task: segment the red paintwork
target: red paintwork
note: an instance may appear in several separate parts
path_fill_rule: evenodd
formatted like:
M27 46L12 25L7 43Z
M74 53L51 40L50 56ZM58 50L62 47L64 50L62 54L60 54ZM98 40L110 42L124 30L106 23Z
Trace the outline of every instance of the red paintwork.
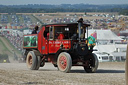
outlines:
M60 49L60 45L63 44L63 47L66 49L70 49L71 47L71 41L69 40L49 40L49 53L55 53Z
M47 39L50 37L45 38L44 36L44 32L46 28L49 29L49 27L54 27L61 26L59 27L63 26L67 26L67 24L53 24L49 25L46 25L42 26L42 27L39 32L38 34L31 34L33 35L37 35L38 37L38 46L37 44L39 52L42 54L46 54L46 55L50 53L55 53L61 48L59 47L63 45L63 48L66 49L70 49L71 47L71 40L65 39L64 40L64 35L62 34L59 35L58 39L51 40ZM75 24L70 24L73 25L77 25L77 23L73 23ZM88 26L90 25L84 24L86 27L86 25ZM48 36L49 36L48 32L47 35ZM31 36L30 34L29 36Z
M38 50L39 50L41 54L48 54L48 39L47 41L44 37L44 34L43 34L45 30L45 26L44 28L43 26L38 34Z
M40 52L41 54L42 52L42 44L43 32L43 28L41 28L40 32L38 34L38 49Z
M69 40L64 40L62 39L63 37L61 34L60 39L53 40L49 40L43 37L45 36L43 35L45 30L45 26L43 26L38 34L38 50L39 50L41 54L55 53L60 49L60 45L63 44L63 47L66 49L70 49L71 47L71 41ZM49 35L49 34L48 33L48 35Z

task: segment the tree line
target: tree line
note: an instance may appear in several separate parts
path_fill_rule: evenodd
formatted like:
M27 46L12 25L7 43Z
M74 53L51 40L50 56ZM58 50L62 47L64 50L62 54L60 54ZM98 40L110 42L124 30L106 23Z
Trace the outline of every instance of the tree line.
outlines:
M0 13L49 13L64 12L118 12L119 14L128 15L128 5L122 6L121 4L121 7L117 7L117 5L116 5L112 7L113 6L107 7L110 5L106 6L107 5L103 6L94 5L94 8L93 5L86 5L86 6L84 5L80 6L82 5L77 5L69 7L71 6L69 5L56 6L50 5L42 7L42 4L41 6L37 5L38 6L34 5L27 5L23 7L22 5L7 6L0 5ZM62 7L65 6L67 7ZM91 7L93 8L90 8Z

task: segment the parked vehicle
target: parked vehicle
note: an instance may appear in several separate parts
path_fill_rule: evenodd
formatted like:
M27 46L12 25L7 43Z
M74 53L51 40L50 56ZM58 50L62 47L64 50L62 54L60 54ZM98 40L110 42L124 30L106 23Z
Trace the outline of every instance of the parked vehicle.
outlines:
M25 53L24 54L26 57L26 62L29 69L34 70L38 70L39 68L44 66L46 61L45 60L49 61L47 62L52 62L52 63L56 68L57 66L59 70L63 72L70 72L72 66L83 66L85 71L89 73L96 72L96 71L98 67L98 61L97 56L93 53L93 45L89 44L88 38L85 38L85 33L88 33L88 27L90 26L89 24L85 24L84 25L83 20L82 18L78 20L78 23L71 23L51 24L43 25L40 29L39 33L37 34L24 35L24 39L23 48L25 49ZM91 40L90 38L89 40Z
M109 54L104 52L99 52L94 54L98 55L97 56L99 62L109 62L114 60L112 55Z

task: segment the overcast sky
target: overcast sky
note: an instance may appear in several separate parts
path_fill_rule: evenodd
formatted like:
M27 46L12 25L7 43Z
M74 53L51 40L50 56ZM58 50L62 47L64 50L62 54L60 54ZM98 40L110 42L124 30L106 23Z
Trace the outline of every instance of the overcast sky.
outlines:
M21 5L30 4L81 4L79 3L88 4L128 4L128 0L0 0L0 5L19 5L23 4Z

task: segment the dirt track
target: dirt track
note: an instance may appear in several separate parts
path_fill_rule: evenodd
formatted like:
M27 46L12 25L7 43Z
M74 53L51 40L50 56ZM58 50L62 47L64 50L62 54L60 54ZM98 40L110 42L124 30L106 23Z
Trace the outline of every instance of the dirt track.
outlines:
M71 72L72 73L67 73L59 72L56 67L55 69L54 66L50 63L46 63L46 65L38 70L39 71L34 71L28 70L25 63L0 63L0 85L9 85L7 84L16 85L125 85L125 73L124 62L114 62L112 63L100 63L98 70L96 73L85 73L82 67L72 67Z

